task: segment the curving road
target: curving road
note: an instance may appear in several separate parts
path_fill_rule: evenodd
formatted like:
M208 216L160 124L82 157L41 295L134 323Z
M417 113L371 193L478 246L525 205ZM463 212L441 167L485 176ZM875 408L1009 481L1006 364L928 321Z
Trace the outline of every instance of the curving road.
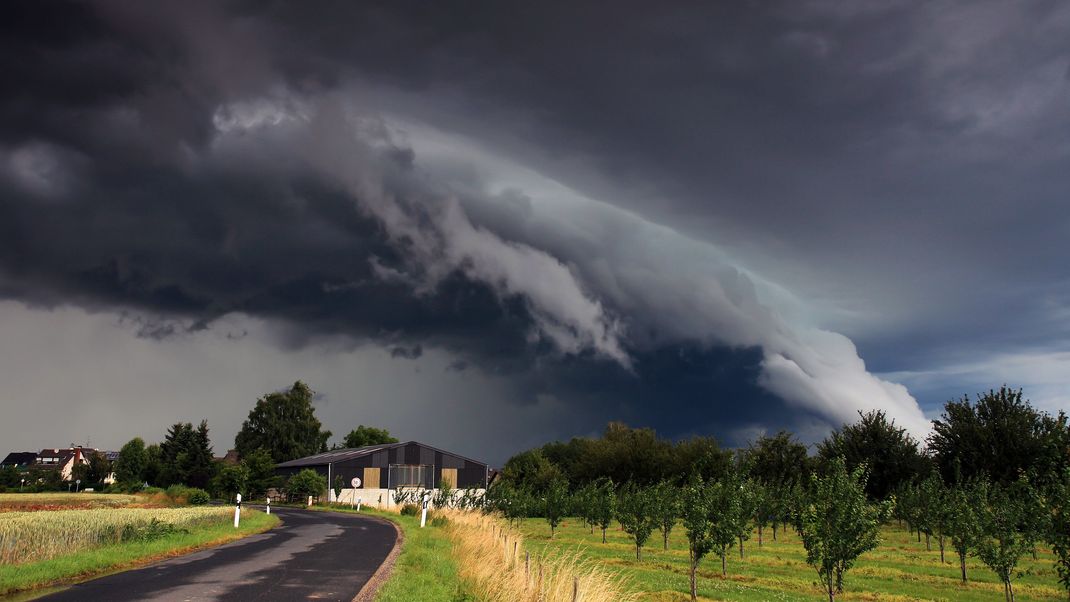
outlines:
M51 601L78 601L82 602L252 600L290 601L305 600L351 601L386 558L395 543L396 533L393 525L360 515L272 508L284 520L282 525L270 531L221 546L75 585L39 599Z

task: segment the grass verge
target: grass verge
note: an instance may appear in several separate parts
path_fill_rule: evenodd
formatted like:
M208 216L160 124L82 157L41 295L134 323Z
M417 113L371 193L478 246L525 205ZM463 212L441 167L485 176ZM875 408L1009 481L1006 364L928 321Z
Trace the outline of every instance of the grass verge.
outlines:
M225 543L268 530L279 523L278 517L253 510L243 512L241 527L236 529L229 523L191 528L188 533L177 533L154 540L107 545L54 558L50 560L25 563L16 565L8 564L0 565L0 596L22 591L81 581L94 577L147 564L154 561Z

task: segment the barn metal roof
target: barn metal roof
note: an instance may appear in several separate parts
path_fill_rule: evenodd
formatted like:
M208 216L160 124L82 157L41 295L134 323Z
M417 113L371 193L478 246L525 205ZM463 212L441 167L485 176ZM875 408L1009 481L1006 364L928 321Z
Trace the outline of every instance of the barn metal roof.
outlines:
M301 467L326 465L358 458L379 451L415 444L438 452L457 457L469 462L486 466L487 463L444 450L416 441L403 442L334 450L297 459L278 464L277 468Z
M338 449L281 463L276 466L280 468L323 465L345 461L364 456L374 452L399 446L404 444L384 444L352 448Z

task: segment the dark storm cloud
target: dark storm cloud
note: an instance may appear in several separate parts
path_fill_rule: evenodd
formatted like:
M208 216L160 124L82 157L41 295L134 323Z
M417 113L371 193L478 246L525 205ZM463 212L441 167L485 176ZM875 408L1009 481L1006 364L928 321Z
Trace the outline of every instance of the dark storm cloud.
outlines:
M295 31L316 33L291 37L372 80L408 92L406 109L444 120L523 155L525 160L590 193L736 251L742 260L795 291L845 309L834 321L861 339L869 356L886 369L905 368L911 340L927 347L939 335L935 358L988 329L982 327L1015 308L1015 330L1042 333L1067 326L1051 322L1044 305L1067 302L1065 263L1070 150L1062 134L1070 124L1070 12L1059 2L973 2L926 4L912 2L713 4L664 7L655 12L593 3L486 3L460 10L451 6L401 2L381 5L341 3L326 27L321 15L280 4L268 14ZM988 333L976 343L994 347L1013 333ZM885 337L906 338L906 342L887 347ZM1018 286L992 287L991 282L1014 282Z
M447 370L510 374L520 401L556 396L590 423L621 416L674 433L714 432L730 438L767 425L807 428L853 415L855 406L899 408L901 419L918 422L919 414L905 389L871 378L848 339L812 326L846 328L883 370L911 370L921 356L936 361L1014 301L1021 310L1020 330L1052 332L1036 303L1065 304L1064 267L1051 253L1065 241L1066 142L1058 134L1070 120L1065 102L1067 12L1055 4L980 5L774 3L645 8L589 3L482 3L464 8L427 3L260 3L145 5L105 2L96 4L15 3L3 21L0 61L9 84L0 100L0 294L30 303L134 310L141 336L161 339L209 327L223 315L241 313L276 321L280 344L296 348L336 334L384 345L395 358L414 360L436 346L461 356ZM589 197L635 211L640 217L590 204L541 205L524 186L495 190L456 145L441 158L419 150L428 137L417 130L407 142L392 116L454 132ZM766 297L776 284L803 296L815 315L797 321ZM983 282L1013 274L1031 294L976 294ZM1027 39L1005 24L1046 23ZM725 248L731 261L677 233ZM1008 251L1005 239L1029 241Z

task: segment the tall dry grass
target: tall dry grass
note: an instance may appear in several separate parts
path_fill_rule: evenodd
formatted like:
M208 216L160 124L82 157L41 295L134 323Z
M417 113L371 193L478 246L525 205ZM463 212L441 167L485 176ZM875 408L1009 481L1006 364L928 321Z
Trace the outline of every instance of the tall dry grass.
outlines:
M583 557L580 550L539 557L530 554L525 550L522 536L499 519L473 512L438 511L450 520L448 528L460 574L476 597L487 602L631 602L638 599L637 594L629 592L623 577Z
M65 554L112 543L120 543L126 535L132 532L128 527L145 528L151 525L153 520L182 529L198 526L227 523L234 513L229 507L191 507L187 508L123 508L0 513L0 564L12 564L50 559Z

